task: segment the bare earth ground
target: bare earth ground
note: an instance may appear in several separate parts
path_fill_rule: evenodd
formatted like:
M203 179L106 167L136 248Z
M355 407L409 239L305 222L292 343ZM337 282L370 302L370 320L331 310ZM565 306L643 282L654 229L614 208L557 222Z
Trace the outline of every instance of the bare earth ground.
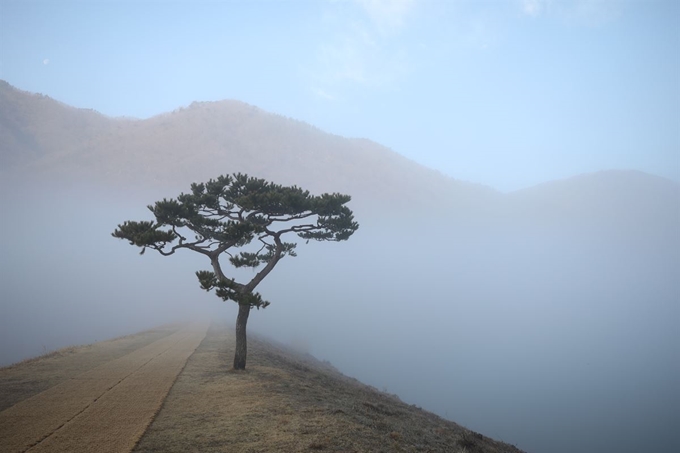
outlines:
M78 452L122 451L151 452L422 452L480 453L521 452L515 448L470 431L341 374L329 364L253 336L249 338L248 371L242 372L230 371L234 348L233 328L213 323L204 339L203 332L170 326L94 345L72 348L0 370L0 452Z
M0 412L0 443L3 452L129 452L147 428L189 357L204 338L208 323L194 323L118 358L109 361L51 387Z
M416 452L479 453L521 452L515 447L495 441L413 406L407 405L394 396L383 393L339 373L329 364L252 336L249 337L248 368L245 372L230 371L234 349L233 329L213 323L205 339L188 361L154 421L135 448L134 452L302 452L317 451L340 452Z

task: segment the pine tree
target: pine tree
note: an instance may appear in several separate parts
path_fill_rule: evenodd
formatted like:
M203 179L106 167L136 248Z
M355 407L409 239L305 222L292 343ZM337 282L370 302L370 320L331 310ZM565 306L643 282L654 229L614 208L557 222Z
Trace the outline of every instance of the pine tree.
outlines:
M117 238L128 240L130 244L141 248L141 255L148 248L168 257L180 249L187 249L209 257L212 269L196 272L201 289L212 291L221 299L235 301L239 306L236 324L236 348L233 369L245 369L247 352L246 325L251 308L266 308L269 304L255 289L284 256L296 256L296 242L283 242L283 235L296 235L303 240L332 241L345 241L359 228L351 210L344 205L350 201L350 196L336 193L315 196L296 186L283 186L238 173L219 177L206 183L191 184L191 193L182 193L175 199L164 199L148 207L155 217L155 221L124 221L111 235ZM220 259L225 255L234 268L249 267L255 269L262 267L248 283L238 282L224 273ZM243 248L250 245L251 251Z

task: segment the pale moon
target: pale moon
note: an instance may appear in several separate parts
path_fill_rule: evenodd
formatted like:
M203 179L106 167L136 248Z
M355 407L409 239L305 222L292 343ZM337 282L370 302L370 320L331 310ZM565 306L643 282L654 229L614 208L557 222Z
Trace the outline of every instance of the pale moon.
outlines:
M44 65L48 65L49 63L49 59L44 59L43 62Z

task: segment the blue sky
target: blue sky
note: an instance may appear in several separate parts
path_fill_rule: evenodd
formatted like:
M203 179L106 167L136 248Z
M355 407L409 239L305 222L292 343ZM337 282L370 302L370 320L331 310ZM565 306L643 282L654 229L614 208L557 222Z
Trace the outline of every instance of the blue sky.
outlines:
M506 191L587 172L609 169L637 169L680 181L680 2L656 0L574 0L436 1L420 0L168 2L152 1L0 1L0 78L23 90L39 92L76 107L92 108L107 115L145 118L198 101L235 99L309 123L334 134L372 139L413 160L460 179L481 183Z

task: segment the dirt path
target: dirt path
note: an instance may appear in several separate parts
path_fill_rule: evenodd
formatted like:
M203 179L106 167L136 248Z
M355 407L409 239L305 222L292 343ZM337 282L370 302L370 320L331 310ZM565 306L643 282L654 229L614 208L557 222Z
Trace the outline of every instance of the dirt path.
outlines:
M59 384L106 363L119 358L180 330L186 324L167 324L149 330L87 345L73 346L55 351L43 356L26 360L0 369L0 412L20 402Z
M0 443L3 452L129 452L152 420L187 360L204 338L208 327L208 323L196 323L119 358L108 362L63 382L0 412Z

